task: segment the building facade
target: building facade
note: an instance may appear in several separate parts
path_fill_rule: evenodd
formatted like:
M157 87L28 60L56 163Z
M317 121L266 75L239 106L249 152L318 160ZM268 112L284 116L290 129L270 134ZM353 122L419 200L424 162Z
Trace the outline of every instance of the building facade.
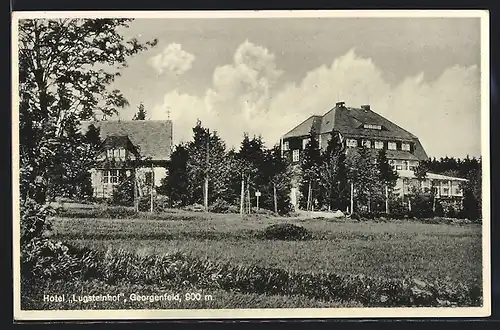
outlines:
M347 107L344 102L338 102L332 109L323 115L313 115L281 137L281 148L283 156L289 159L293 166L298 167L301 161L302 153L308 143L311 130L316 136L321 150L325 150L334 129L341 134L346 146L346 153L352 152L363 145L370 150L374 157L381 149L385 149L389 162L399 175L395 190L401 197L405 197L412 191L412 187L419 187L424 190L429 189L434 189L438 197L445 198L460 198L464 195L461 186L465 179L444 176L428 172L426 180L420 181L415 178L414 171L420 162L429 159L417 136L411 133L373 111L369 105L363 105L359 108ZM298 178L293 178L292 183L291 201L296 208L299 200L298 188Z
M166 169L171 155L173 139L173 125L171 120L132 120L126 121L117 120L113 121L107 121L85 122L83 129L87 129L91 124L99 129L102 142L96 161L96 166L90 170L94 197L107 199L112 197L117 186L124 180L132 179L136 183L138 196L153 192L161 184L161 180L167 175Z

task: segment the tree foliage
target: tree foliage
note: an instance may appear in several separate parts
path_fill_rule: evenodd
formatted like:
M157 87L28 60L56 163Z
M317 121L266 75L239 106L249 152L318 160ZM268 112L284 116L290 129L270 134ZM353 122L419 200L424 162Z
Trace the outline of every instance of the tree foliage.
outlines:
M54 191L53 186L54 182L75 179L81 166L75 166L78 155L86 151L78 144L84 137L77 133L82 120L96 119L96 115L110 116L129 103L119 90L109 90L109 86L120 73L120 69L127 66L128 58L156 44L156 40L141 43L136 39L127 40L122 36L123 29L129 26L131 19L24 19L19 21L18 31L19 87L20 153L20 188L22 200L32 199L40 205L46 202L48 192Z
M349 188L347 181L347 173L346 162L345 147L338 132L333 130L326 149L322 157L322 161L320 169L322 205L327 206L329 209L334 210L345 209L348 200Z
M24 197L37 197L37 202L44 202L50 168L55 168L52 163L60 149L65 147L62 140L68 128L80 123L80 121L95 118L96 114L107 116L116 113L118 108L124 107L128 102L120 91L107 88L119 74L119 70L127 65L127 58L156 44L156 40L141 43L136 39L125 40L120 30L129 26L131 19L24 19L19 22L19 70L21 161L21 191Z
M170 206L185 206L189 201L187 197L190 193L190 182L187 167L189 156L188 150L184 144L179 144L172 153L170 162L167 168L167 176L162 179L158 192L167 195L169 199Z
M370 202L377 198L379 198L382 193L381 183L379 180L379 174L375 160L368 148L363 146L357 149L353 149L347 156L347 163L348 170L347 174L349 181L353 183L355 192L354 197L358 206L365 206L370 210Z
M137 113L133 116L132 120L146 120L146 117L147 113L145 109L144 104L143 105L142 101L138 107L138 109Z
M308 197L312 205L317 204L320 193L320 186L321 182L320 173L321 163L322 159L318 141L315 133L313 127L311 127L307 143L302 153L302 157L300 165L301 169L301 178L299 190L301 197L299 200L299 204L301 208L306 209L308 205Z

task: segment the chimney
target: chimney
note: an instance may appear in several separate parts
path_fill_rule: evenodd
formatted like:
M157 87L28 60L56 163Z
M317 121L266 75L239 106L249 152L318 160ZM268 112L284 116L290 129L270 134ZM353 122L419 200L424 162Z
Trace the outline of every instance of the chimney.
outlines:
M364 111L369 110L370 110L370 105L368 104L364 104L366 105L361 105L361 109L366 110Z
M341 101L340 101L336 103L336 107L340 108L341 107L345 107L345 102Z

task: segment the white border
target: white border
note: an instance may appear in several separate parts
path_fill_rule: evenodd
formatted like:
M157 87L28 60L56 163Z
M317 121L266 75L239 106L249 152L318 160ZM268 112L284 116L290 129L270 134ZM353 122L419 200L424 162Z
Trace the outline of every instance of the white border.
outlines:
M491 315L491 276L490 253L490 197L489 118L490 111L489 12L485 10L358 10L332 11L328 10L292 11L278 11L134 11L66 12L12 12L12 76L13 98L12 110L13 192L13 245L14 317L15 321L36 320L83 320L164 319L260 319L289 318L395 318L464 317L485 317ZM482 179L483 213L483 307L465 308L329 308L307 309L222 309L210 310L206 309L174 310L109 310L43 311L22 311L20 307L20 282L19 243L20 233L19 218L19 112L18 87L17 20L25 18L61 18L59 17L98 18L109 17L132 18L208 18L212 19L229 18L283 18L354 17L358 18L379 17L462 17L481 18L481 138L483 173Z

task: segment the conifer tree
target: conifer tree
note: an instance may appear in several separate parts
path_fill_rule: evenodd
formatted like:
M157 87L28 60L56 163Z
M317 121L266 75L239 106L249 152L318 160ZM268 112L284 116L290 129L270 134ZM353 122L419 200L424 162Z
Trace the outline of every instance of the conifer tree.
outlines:
M334 130L332 130L330 139L324 154L323 153L321 168L320 172L321 176L321 195L323 198L323 204L333 210L344 209L347 205L349 188L347 182L347 175L345 149L338 132Z
M302 153L300 168L301 166L301 175L300 188L301 197L299 201L299 204L302 209L311 209L314 205L315 200L317 200L319 196L320 186L320 179L321 155L317 138L313 128L311 127L310 133L308 139L309 139Z
M147 113L145 109L144 104L143 105L142 101L138 107L138 111L134 116L132 119L133 120L146 120L146 117Z

